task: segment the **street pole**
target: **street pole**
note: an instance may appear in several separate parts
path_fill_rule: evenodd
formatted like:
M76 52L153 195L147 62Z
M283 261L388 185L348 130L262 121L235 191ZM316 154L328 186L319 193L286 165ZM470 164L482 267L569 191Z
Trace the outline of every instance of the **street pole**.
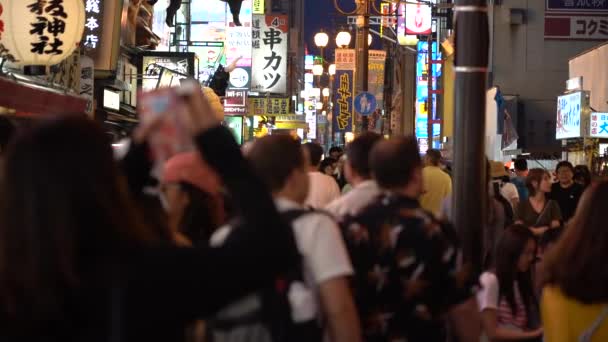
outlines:
M356 46L356 88L357 92L367 92L368 88L369 48L368 42L370 7L369 0L357 0L357 23ZM361 116L361 127L355 131L364 132L368 130L368 116ZM361 114L357 114L358 117Z
M482 255L482 233L485 222L487 188L485 148L485 105L489 47L489 31L486 0L455 0L455 118L454 155L454 189L453 204L454 222L463 239L463 262L471 266L475 272L481 271Z

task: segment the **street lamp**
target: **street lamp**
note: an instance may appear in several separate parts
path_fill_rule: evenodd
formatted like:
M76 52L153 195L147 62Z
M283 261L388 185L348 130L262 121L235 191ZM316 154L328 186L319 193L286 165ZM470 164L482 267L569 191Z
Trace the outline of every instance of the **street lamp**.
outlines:
M320 49L320 54L322 59L324 60L324 48L328 46L329 41L329 37L326 32L321 31L314 36L314 42L316 46Z
M328 45L329 41L329 37L326 32L321 31L314 36L314 41L316 46L321 48L325 48Z
M325 97L329 97L330 93L330 89L328 88L324 88L322 91L322 95Z
M324 72L324 70L323 65L319 64L313 66L313 75L316 76L322 76Z
M342 31L337 34L336 39L336 45L341 48L345 48L349 46L351 41L351 34L347 31Z
M373 39L372 35L370 34L368 34L368 38L367 43L368 41L368 46L371 46Z
M330 76L334 76L336 73L336 65L334 64L330 64L328 68L328 72Z

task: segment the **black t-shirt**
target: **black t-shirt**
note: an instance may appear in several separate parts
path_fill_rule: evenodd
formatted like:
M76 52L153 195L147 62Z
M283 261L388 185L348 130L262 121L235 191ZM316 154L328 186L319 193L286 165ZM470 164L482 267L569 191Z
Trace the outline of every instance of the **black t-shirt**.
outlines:
M552 186L552 190L550 196L550 198L558 202L559 204L564 222L568 221L574 214L579 201L584 189L581 185L577 183L573 183L570 187L564 188L558 183L554 183Z

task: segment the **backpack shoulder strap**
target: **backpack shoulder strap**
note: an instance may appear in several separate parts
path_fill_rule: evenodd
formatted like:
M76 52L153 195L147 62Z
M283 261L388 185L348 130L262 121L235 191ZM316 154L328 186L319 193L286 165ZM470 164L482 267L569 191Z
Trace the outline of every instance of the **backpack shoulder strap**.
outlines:
M592 341L592 337L602 324L608 317L608 306L606 306L601 312L600 314L592 324L579 336L578 341L579 342L590 342Z

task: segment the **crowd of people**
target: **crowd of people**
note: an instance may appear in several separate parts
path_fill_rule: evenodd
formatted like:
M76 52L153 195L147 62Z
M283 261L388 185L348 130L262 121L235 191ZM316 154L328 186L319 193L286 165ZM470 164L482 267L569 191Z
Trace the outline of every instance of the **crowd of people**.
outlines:
M608 205L608 182L591 183L566 162L557 165L558 183L552 184L550 173L540 169L527 170L526 160L517 160L513 179L497 163L488 161L488 193L484 196L490 209L484 232L484 273L476 274L472 265L463 264L459 233L449 222L451 214L451 177L442 170L440 151L429 150L422 160L415 138L402 137L385 139L374 133L361 134L343 150L334 147L325 159L322 147L314 143L303 144L289 135L267 135L241 150L202 92L189 95L186 124L195 146L159 164L152 156L149 138L160 130L153 120L135 131L127 154L117 159L101 126L82 115L64 115L19 131L2 149L0 217L0 335L3 341L198 341L225 342L248 341L331 341L335 342L528 340L597 342L608 340L608 270L604 265L608 236L602 217Z

